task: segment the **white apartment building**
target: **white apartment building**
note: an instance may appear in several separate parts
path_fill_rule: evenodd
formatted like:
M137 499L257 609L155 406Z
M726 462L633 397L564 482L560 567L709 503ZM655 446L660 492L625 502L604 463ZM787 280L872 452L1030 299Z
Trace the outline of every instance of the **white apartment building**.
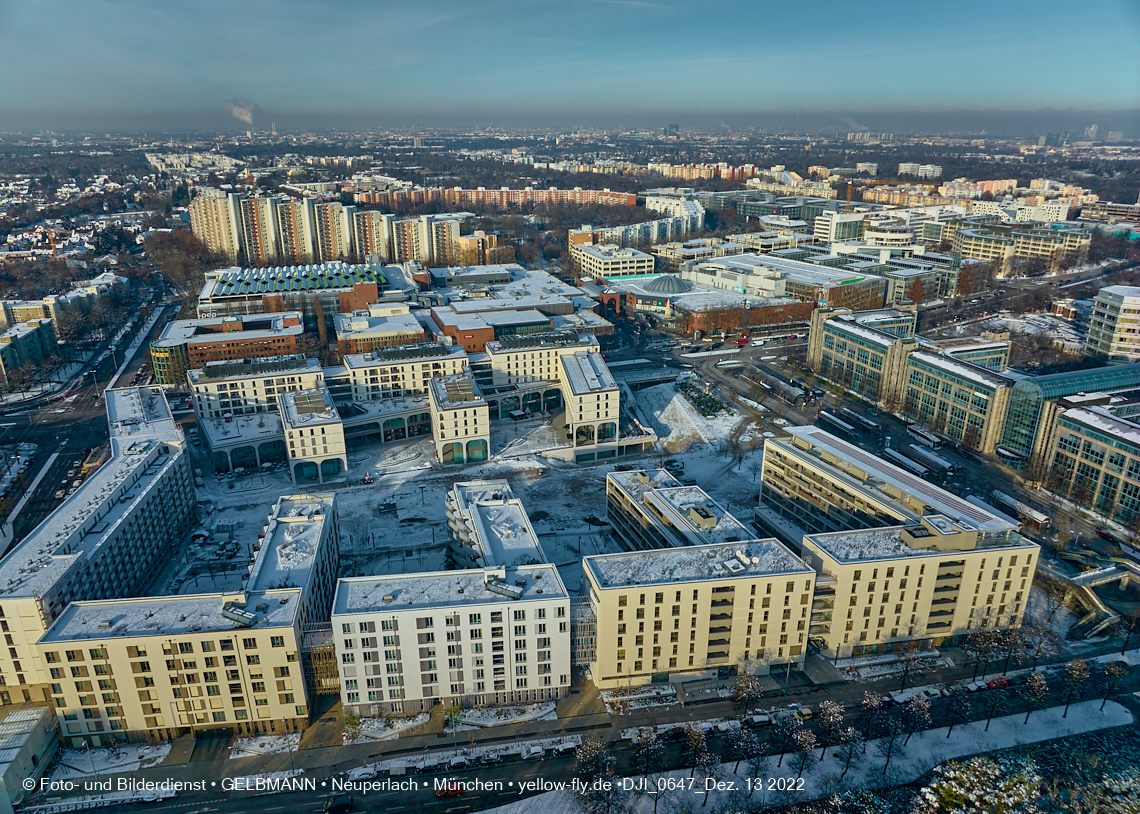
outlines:
M285 439L290 471L294 484L307 484L343 481L347 478L347 459L343 423L327 388L322 384L312 389L279 393L277 398Z
M571 259L576 265L579 277L599 279L647 274L654 273L654 259L652 255L630 248L624 248L609 244L571 244Z
M187 371L194 412L199 421L221 418L227 414L235 415L263 413L276 413L278 409L278 393L312 389L324 382L324 370L318 361L298 354L279 357L234 361L206 362L202 368Z
M1104 357L1111 363L1128 363L1140 360L1140 287L1116 285L1102 288L1096 296L1091 314L1086 342L1086 351L1097 356Z
M196 503L191 468L182 433L172 418L163 391L157 387L134 387L105 391L111 450L109 460L0 561L0 626L7 645L0 652L0 703L42 702L50 697L48 668L35 647L45 631L72 602L134 596L143 591L155 571L170 554L171 547L193 522Z
M339 533L334 494L314 494L280 497L253 547L253 560L242 590L224 593L142 597L70 603L36 645L50 681L49 689L63 735L72 747L99 746L124 741L170 740L186 733L223 729L241 735L298 731L309 725L309 703L300 646L306 626L328 620L338 566Z
M576 448L600 446L615 448L617 443L620 400L620 391L601 354L595 351L580 351L573 354L562 354L557 358L561 368L559 379L562 386L566 421L564 429Z
M562 369L559 359L564 355L582 352L596 352L600 346L595 336L571 331L562 331L507 337L487 343L484 349L489 358L493 385L497 388L514 385L539 384L543 382L561 383Z
M460 567L516 566L548 561L521 501L514 495L509 483L504 480L478 480L455 483L445 498L446 514L452 541L451 549Z
M511 567L504 566L432 573L351 578L339 580L331 618L345 710L356 714L415 713L441 703L465 706L530 703L563 698L568 692L571 679L569 597L554 565L544 564Z
M433 437L438 458L442 463L472 463L485 462L489 457L490 435L490 423L488 406L478 386L469 373L431 378L428 387Z

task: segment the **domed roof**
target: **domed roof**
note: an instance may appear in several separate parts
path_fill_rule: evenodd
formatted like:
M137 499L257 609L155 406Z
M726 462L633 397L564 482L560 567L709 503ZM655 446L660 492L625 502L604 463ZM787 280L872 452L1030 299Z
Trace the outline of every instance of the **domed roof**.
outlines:
M649 292L669 295L683 293L690 290L691 286L689 282L683 280L673 275L666 274L657 277L641 287L645 290Z

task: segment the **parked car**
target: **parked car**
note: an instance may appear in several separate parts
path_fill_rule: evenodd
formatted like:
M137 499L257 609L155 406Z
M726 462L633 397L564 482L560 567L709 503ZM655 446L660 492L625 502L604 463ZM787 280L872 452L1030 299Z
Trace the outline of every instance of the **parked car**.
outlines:
M1010 685L1009 680L1003 676L999 676L987 682L986 687L990 689L999 689L1007 687Z
M795 711L795 715L802 721L810 720L813 716L813 709L809 706L804 706Z
M1105 540L1114 543L1119 543L1119 540L1111 533L1106 529L1097 527L1096 531L1096 535Z
M55 492L54 497L56 499L62 499L66 494L65 490L62 489Z
M545 755L545 751L543 748L535 746L531 746L525 748L521 756L521 760L543 759Z
M365 780L370 780L376 778L378 773L378 768L374 765L368 765L350 770L347 774L347 778L352 781Z

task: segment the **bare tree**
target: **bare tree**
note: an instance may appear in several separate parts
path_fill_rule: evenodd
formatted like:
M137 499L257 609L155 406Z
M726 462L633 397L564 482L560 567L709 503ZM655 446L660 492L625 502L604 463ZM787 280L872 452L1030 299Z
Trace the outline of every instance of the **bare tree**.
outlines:
M804 770L810 765L814 758L814 750L817 744L817 740L815 734L809 730L805 729L801 729L797 734L795 739L797 778L801 777Z
M1062 717L1066 718L1072 699L1080 694L1090 675L1088 662L1082 658L1077 658L1072 660L1065 665L1064 678L1066 693L1065 711Z
M899 663L901 667L901 680L900 691L905 690L908 681L912 675L919 669L922 658L922 654L919 643L915 641L912 641L907 643L903 651L902 659Z
M819 708L820 739L822 747L820 759L823 760L830 745L837 745L844 730L844 718L845 708L841 702L830 700L825 700L820 703Z
M1100 709L1103 711L1109 697L1118 691L1127 672L1127 667L1123 662L1113 661L1108 663L1104 666L1101 681L1101 685L1103 694L1102 703Z
M984 731L988 731L992 718L998 715L1004 714L1008 708L1008 696L1006 690L999 688L994 688L988 695L985 700L986 724Z
M655 730L651 728L644 728L637 731L633 739L633 762L637 771L646 777L661 767L664 753L664 747Z
M919 694L911 698L904 707L902 713L902 722L906 735L904 746L908 743L912 735L917 732L926 730L931 724L931 704L929 699L924 695Z
M780 756L777 766L781 766L788 748L794 741L797 734L803 727L800 718L788 712L782 712L776 714L772 723L772 728L770 739L772 746L779 749Z
M867 690L861 702L859 717L862 728L861 734L864 741L869 740L872 732L875 728L880 717L885 712L885 706L882 697L876 692Z
M890 764L891 760L899 745L899 740L902 734L903 729L901 723L893 717L886 720L883 727L884 731L883 735L879 741L878 746L879 751L885 758L883 773L885 775Z
M844 762L844 768L839 780L840 783L848 772L853 761L865 752L865 746L863 738L859 730L852 726L848 726L842 733L840 737L839 752L840 759Z
M1023 724L1027 724L1031 713L1044 706L1048 693L1048 681L1042 673L1032 672L1021 691L1021 696L1026 705L1027 711Z
M951 735L955 726L969 722L973 714L972 702L965 688L961 685L956 685L951 690L947 700L947 710L950 722L947 734L947 739Z

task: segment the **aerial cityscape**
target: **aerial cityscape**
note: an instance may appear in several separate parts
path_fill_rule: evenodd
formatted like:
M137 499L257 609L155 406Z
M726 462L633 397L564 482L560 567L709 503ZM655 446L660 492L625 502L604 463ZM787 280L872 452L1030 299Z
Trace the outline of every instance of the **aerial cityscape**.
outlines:
M939 814L1140 812L1140 13L1132 3L901 6L794 9L601 0L574 5L283 3L92 4L50 0L0 10L0 363L0 811L341 812ZM712 47L692 35L710 30L745 34Z

